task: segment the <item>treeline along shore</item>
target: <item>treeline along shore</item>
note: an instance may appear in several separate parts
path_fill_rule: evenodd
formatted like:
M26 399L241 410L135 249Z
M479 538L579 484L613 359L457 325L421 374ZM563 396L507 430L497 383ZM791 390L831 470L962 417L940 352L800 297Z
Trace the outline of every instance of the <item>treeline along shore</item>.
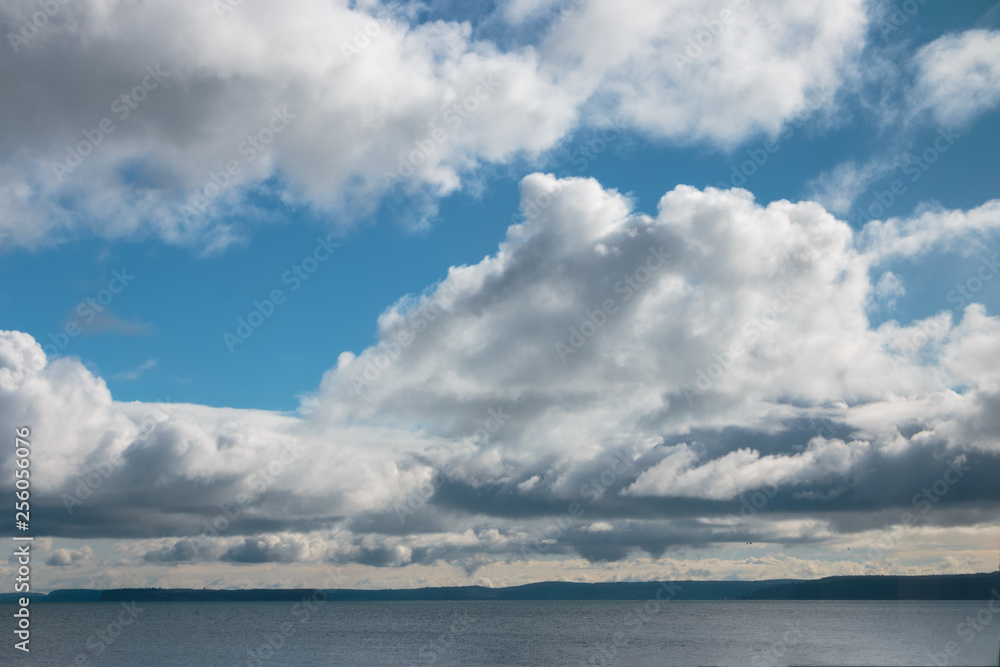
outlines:
M1000 572L976 574L907 576L841 576L812 580L626 582L585 583L577 582L542 582L517 586L493 588L477 586L437 587L409 589L240 589L236 590L141 588L103 590L81 589L66 589L30 594L31 602L242 602L297 601L307 598L347 601L580 600L631 600L662 599L663 586L668 586L668 598L674 600L971 600L1000 599ZM19 596L15 594L2 594L0 602L16 602Z

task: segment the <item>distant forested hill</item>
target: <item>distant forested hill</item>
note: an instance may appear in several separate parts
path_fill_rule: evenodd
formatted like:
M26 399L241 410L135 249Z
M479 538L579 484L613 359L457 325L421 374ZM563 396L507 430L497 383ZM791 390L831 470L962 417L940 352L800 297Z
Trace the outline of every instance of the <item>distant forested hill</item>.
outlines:
M968 600L987 599L995 595L1000 598L1000 573L983 574L938 575L918 576L843 576L778 584L742 594L740 599L747 600Z
M584 583L580 582L542 582L510 587L494 588L475 586L372 590L362 589L248 589L230 590L208 589L166 589L156 588L99 590L77 589L55 590L48 594L31 592L32 602L199 601L255 602L260 601L295 601L326 598L333 601L590 600L891 600L974 600L1000 596L1000 573L951 575L831 577L817 580L629 582ZM0 594L0 603L15 602L19 596L11 593Z

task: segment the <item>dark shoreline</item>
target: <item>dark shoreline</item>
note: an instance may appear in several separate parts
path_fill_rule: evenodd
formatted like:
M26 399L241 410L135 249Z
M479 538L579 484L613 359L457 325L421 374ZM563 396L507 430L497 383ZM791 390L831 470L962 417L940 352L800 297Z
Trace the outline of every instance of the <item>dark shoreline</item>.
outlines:
M470 586L372 590L358 589L166 589L154 588L101 590L83 589L61 589L46 593L30 593L31 602L110 602L129 601L240 602L321 600L338 601L418 601L507 600L710 600L973 600L1000 599L1000 572L975 574L899 576L891 575L842 576L811 580L620 582L581 583L577 582L543 582L500 588ZM0 602L15 602L21 595L13 593L0 594Z

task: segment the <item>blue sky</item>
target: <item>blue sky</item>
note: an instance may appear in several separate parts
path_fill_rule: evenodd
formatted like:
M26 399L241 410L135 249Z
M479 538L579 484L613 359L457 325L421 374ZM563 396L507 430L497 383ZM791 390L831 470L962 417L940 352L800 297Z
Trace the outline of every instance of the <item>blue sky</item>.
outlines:
M845 93L846 102L827 126L789 125L789 136L745 182L735 175L754 152L758 156L767 136L753 136L729 150L653 140L633 131L612 132L606 149L600 131L578 130L536 160L486 168L476 189L447 195L424 229L414 230L408 223L414 214L404 195L385 203L349 231L335 232L341 251L299 287L261 329L231 354L221 336L254 309L251 302L284 285L280 276L303 258L335 222L330 214L270 201L277 218L226 250L205 255L190 247L165 247L155 240L125 239L98 241L92 238L8 255L1 270L10 284L23 282L31 288L3 293L0 316L42 341L59 332L81 301L92 297L118 267L127 267L137 278L108 308L119 318L144 325L133 335L85 327L60 353L74 355L105 377L119 400L195 402L218 406L289 410L298 404L298 395L313 388L343 350L358 352L377 341L374 323L379 313L405 294L416 294L444 277L449 266L475 263L495 250L518 207L517 181L534 169L596 178L603 184L634 195L638 210L653 212L662 192L680 182L702 187L725 183L746 186L760 202L809 198L809 180L840 162L868 160L892 150L919 152L933 143L938 128L924 124L909 128L899 121L881 127L882 119ZM890 205L887 216L907 216L920 204L934 203L945 208L969 208L990 198L1000 173L994 157L1000 150L1000 113L994 110L959 131L956 143L915 182L899 168L868 186L842 218L855 224L896 178L904 181L907 190ZM997 17L987 13L994 3L984 2L947 7L929 4L897 30L888 31L877 22L870 28L875 45L915 49L950 31L983 23L996 26ZM894 313L876 313L873 317L922 318L943 305L942 286L962 278L965 258L943 258L932 273L904 264L897 268L911 288ZM157 364L133 379L127 375L152 359ZM982 295L994 313L996 294ZM446 9L435 14L454 18Z
M990 562L987 526L1000 508L990 475L1000 468L995 365L1000 296L990 268L1000 248L1000 13L995 2L748 3L744 0L688 1L511 0L495 3L245 2L231 12L162 3L107 16L96 1L65 6L31 37L8 37L0 68L12 91L4 102L0 172L0 416L35 421L40 437L59 444L39 465L40 514L52 561L43 581L53 585L296 585L311 582L326 564L343 565L356 585L698 576L721 578L975 571ZM611 469L615 479L578 524L546 539L551 517L580 499L581 483ZM913 529L901 518L948 467L972 464ZM722 531L747 495L774 487L770 511ZM111 460L114 472L76 509L65 500L86 473ZM247 499L234 526L207 537L203 527L239 497ZM888 534L894 546L859 563L842 557ZM11 36L32 4L18 0L0 14ZM260 489L255 476L289 450L296 454ZM203 212L183 213L207 193Z

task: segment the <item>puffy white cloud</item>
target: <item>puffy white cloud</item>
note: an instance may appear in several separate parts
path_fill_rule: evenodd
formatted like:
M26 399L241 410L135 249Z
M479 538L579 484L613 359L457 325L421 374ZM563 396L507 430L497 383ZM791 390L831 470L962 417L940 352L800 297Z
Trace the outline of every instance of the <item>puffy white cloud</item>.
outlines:
M686 142L703 140L730 146L755 133L775 134L787 119L816 107L840 87L863 46L868 18L863 1L850 1L834 5L787 2L752 3L747 0L713 0L709 2L658 2L654 0L631 0L614 4L589 2L559 21L539 48L547 59L558 64L576 89L592 91L597 109L611 115L615 113L646 132Z
M968 212L924 213L912 219L872 223L860 235L813 202L757 204L748 191L679 186L664 195L654 216L635 212L630 199L591 180L534 174L522 182L522 207L533 214L510 229L496 253L473 265L453 267L441 283L389 307L379 319L379 344L359 353L345 352L295 414L198 406L115 402L102 381L73 358L48 359L30 335L0 333L0 414L7 423L29 424L39 445L31 468L41 532L62 538L168 538L133 556L143 562L337 562L382 566L447 562L474 573L495 560L550 555L615 561L639 549L659 558L667 549L732 541L823 542L895 522L914 494L954 464L962 475L928 519L940 525L965 525L997 512L992 477L1000 466L1000 425L998 421L1000 321L972 303L954 320L948 311L919 322L871 324L866 314L886 258L909 257L994 232L995 201ZM717 520L740 511L740 493L768 487L775 516L731 527ZM584 514L553 523L575 501ZM969 517L951 511L966 503L983 508ZM1 473L11 480L9 455Z
M698 465L698 455L686 444L678 445L655 466L644 471L625 492L634 495L654 495L670 497L683 497L688 496L727 499L764 486L799 485L814 483L845 475L865 456L868 442L845 442L817 437L810 441L804 453L787 456L774 455L761 457L759 452L745 448L731 452L702 465Z
M216 16L211 5L84 2L66 6L16 55L6 49L0 68L11 89L3 101L6 137L17 137L19 149L1 166L9 196L2 224L18 242L32 244L79 229L113 237L137 231L155 233L169 240L203 239L225 245L239 232L227 225L231 215L267 216L245 203L248 190L322 207L368 210L403 163L403 185L440 195L459 186L459 173L483 161L503 161L520 152L532 153L550 147L574 122L574 107L529 49L505 54L489 43L472 41L469 25L438 22L416 26L378 6L367 11L339 2L299 1L279 7L249 0L224 16ZM7 4L0 18L8 29L33 3ZM72 156L69 171L53 167L83 142L79 167Z
M912 94L915 106L919 109L928 109L937 121L947 125L964 123L1000 103L1000 31L976 29L958 33L947 34L922 47L914 57L917 74L916 84Z
M969 211L951 210L930 210L907 219L891 218L883 221L877 220L867 223L861 232L860 242L865 252L872 261L878 262L901 258L912 259L923 255L932 249L960 251L970 253L981 249L981 244L972 243L995 233L1000 227L1000 200L991 200Z
M905 295L905 288L900 278L890 271L886 271L881 276L875 286L873 295L875 303L888 309L892 310L895 306L897 298Z
M435 425L443 435L472 434L490 407L529 398L529 420L518 414L502 434L507 454L532 460L556 453L565 459L586 459L619 443L624 418L632 445L640 452L658 443L663 428L680 432L696 426L763 425L789 417L780 407L763 414L759 405L793 396L817 405L842 400L871 400L911 383L905 372L884 374L872 382L871 369L892 366L877 333L870 331L865 308L871 289L866 258L855 249L851 229L812 203L776 202L761 208L746 191L697 190L681 185L662 198L656 218L629 213L629 200L588 180L557 180L541 175L526 178L521 190L524 204L552 202L536 216L511 229L499 252L476 265L451 269L448 278L417 301L402 301L384 314L380 322L380 345L343 361L325 376L320 394L312 400L326 420L359 413L367 419L389 415ZM464 404L463 421L438 424L430 415L453 414ZM535 428L543 414L545 428Z
M480 165L536 155L553 147L580 123L601 125L617 115L631 128L676 140L732 145L757 132L775 133L791 116L808 110L810 94L835 92L864 39L866 19L862 0L825 5L633 0L629 3L579 2L568 8L517 2L497 11L511 18L548 17L545 31L530 28L508 48L474 37L470 24L442 21L416 23L395 5L295 0L278 6L259 0L247 0L221 17L207 4L88 0L61 6L46 26L0 54L0 73L7 87L0 108L5 121L0 138L15 147L0 162L0 230L14 243L33 246L90 234L108 237L155 235L172 242L195 242L209 250L223 247L247 232L246 226L275 219L286 205L338 211L346 222L369 213L389 188L396 188L424 206L461 186L463 177ZM3 33L20 34L22 19L38 9L31 0L17 0L0 9ZM274 205L256 206L249 194ZM691 42L700 52L683 57Z
M307 560L314 560L322 556L325 551L325 543L297 535L276 536L270 535L245 538L242 543L232 546L222 554L222 560L240 563L289 562Z
M60 548L53 551L45 563L50 566L65 567L76 564L79 564L89 559L93 555L93 551L89 546L84 546L79 549L71 550Z
M832 170L822 173L806 185L811 194L811 198L820 203L828 210L836 214L845 214L850 210L857 198L861 195L875 182L897 167L893 161L881 157L860 165L852 161L837 164Z
M563 16L576 10L580 4L580 0L510 0L502 4L502 11L505 20L516 26L526 21L543 19Z

